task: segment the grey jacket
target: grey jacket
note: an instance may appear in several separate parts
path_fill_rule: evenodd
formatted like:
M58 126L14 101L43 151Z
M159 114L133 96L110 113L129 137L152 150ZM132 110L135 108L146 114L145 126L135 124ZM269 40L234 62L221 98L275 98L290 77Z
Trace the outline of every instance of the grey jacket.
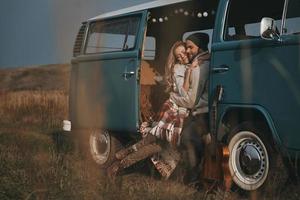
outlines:
M177 93L171 92L170 97L171 101L172 100L179 106L187 108L192 109L193 113L192 114L194 115L202 113L207 113L208 111L208 85L209 65L209 61L204 61L201 65L193 69L191 73L190 82L190 86L189 90L186 94L182 96ZM197 95L201 95L198 97L197 99Z

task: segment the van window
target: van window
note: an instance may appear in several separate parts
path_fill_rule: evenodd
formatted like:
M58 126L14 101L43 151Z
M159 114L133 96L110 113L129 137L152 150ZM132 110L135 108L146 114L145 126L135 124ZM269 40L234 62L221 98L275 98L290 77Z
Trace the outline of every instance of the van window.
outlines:
M300 1L298 0L289 0L288 8L287 12L286 21L284 32L286 34L300 34Z
M156 47L156 41L155 37L153 37L147 36L145 39L144 44L143 59L146 60L153 60L155 59Z
M134 48L139 22L139 17L126 17L128 18L115 19L107 21L100 21L92 22L89 27L89 31L85 51L86 54L99 53L108 52L121 51L125 51Z
M284 4L284 0L273 1L269 0L242 0L244 1L238 0L231 0L229 7L229 10L227 16L227 20L224 33L224 40L240 40L256 38L260 38L260 22L263 17L270 17L276 20L277 27L280 27Z

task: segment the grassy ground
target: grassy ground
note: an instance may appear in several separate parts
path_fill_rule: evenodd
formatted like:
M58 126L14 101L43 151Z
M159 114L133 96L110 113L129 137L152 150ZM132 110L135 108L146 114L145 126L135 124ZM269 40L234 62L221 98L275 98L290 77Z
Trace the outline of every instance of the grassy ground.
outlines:
M23 131L0 131L0 152L0 199L84 199L158 199L201 199L202 194L192 189L175 182L160 181L145 175L136 173L123 176L116 183L112 183L95 167L90 163L85 161L84 157L70 146L68 146L68 136L62 138L64 145L59 144L54 133L33 131L27 130Z
M60 132L62 120L67 118L69 65L44 66L43 67L9 70L0 70L0 200L13 199L22 199L28 200L35 199L76 199L101 199L105 200L116 199L141 199L145 200L156 199L203 199L205 191L198 191L190 187L185 186L182 181L173 179L168 181L164 181L141 170L123 176L113 183L108 180L93 163L89 162L75 146L71 135ZM284 192L265 194L271 199L300 199L298 187L293 185L288 185ZM266 199L260 196L256 199Z
M161 181L143 173L133 173L125 175L115 183L111 183L94 164L89 162L75 147L71 136L60 131L62 120L67 118L68 109L68 79L69 65L58 65L0 71L0 195L0 200L13 199L103 199L188 199L201 198L203 194L174 181Z

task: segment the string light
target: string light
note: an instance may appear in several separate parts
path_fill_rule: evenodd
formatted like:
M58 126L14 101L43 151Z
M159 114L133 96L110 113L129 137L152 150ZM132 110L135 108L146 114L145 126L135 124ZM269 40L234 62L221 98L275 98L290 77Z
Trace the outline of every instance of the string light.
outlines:
M178 10L177 9L173 12L176 14L178 14Z
M164 18L165 21L168 21L168 17L166 15Z
M198 18L201 18L202 17L202 13L200 11L197 15Z
M154 17L152 20L153 23L156 23L157 21Z
M208 16L208 13L207 12L203 12L203 16L206 17Z
M188 10L187 12L186 10L184 13L185 16L188 16L189 14Z
M163 22L163 18L159 18L159 22Z

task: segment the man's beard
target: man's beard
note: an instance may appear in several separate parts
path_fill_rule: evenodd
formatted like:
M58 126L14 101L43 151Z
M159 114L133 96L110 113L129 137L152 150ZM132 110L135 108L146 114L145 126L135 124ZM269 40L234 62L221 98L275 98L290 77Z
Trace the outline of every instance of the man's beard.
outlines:
M195 58L198 54L194 54L196 55L190 55L189 58L189 62L192 63Z
M199 54L200 52L201 54L200 49L199 47L197 53L193 54L194 55L190 54L189 59L189 60L191 64L194 60Z

